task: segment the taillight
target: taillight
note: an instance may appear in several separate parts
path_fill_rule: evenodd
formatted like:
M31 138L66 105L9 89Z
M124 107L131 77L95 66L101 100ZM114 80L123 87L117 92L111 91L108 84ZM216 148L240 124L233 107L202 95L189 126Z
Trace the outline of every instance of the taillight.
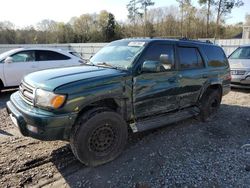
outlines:
M232 77L231 78L231 74L230 74L226 76L225 80L227 80L231 81Z

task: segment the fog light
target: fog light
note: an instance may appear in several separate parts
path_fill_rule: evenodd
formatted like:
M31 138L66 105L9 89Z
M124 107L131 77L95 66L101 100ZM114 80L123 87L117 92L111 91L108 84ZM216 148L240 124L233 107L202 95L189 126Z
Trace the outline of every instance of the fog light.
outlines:
M38 133L38 128L28 124L27 127L28 130L35 133Z

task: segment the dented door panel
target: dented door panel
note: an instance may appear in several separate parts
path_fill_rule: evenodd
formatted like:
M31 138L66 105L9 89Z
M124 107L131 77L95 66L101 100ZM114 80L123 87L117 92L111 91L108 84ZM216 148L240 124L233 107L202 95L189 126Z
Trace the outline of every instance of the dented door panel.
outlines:
M178 87L179 88L178 74L175 70L170 72L148 73L142 74L134 78L133 83L133 94L134 112L136 118L144 117L156 114L158 114L174 110L179 107Z
M208 74L201 69L195 69L193 70L184 70L179 72L180 76L180 95L179 93L180 101L180 108L183 108L191 106L196 104L198 98L202 89L202 87L207 80L207 79L204 75Z

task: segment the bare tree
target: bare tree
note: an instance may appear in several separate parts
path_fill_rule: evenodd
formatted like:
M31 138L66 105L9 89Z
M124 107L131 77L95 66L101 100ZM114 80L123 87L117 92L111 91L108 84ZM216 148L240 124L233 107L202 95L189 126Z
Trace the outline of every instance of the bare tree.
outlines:
M212 5L214 5L214 0L199 0L199 3L202 4L206 4L207 8L207 12L206 15L207 13L206 26L206 37L208 37L209 29L210 16L211 12L210 10Z
M179 4L179 6L181 10L181 36L183 37L184 36L183 27L184 13L185 10L184 10L186 6L191 4L191 0L176 0Z
M133 35L135 35L136 31L135 29L136 25L136 21L137 17L142 17L142 13L138 10L140 10L140 1L138 0L130 0L128 4L127 5L127 9L129 13L128 16L128 18L133 25Z
M151 26L150 27L152 31L152 25L148 22L147 17L147 13L148 7L153 6L155 3L151 0L139 0L139 2L141 5L141 9L143 10L144 22L144 36L146 37L148 34L148 30L147 26Z
M218 30L219 26L222 16L226 16L229 12L230 14L233 8L243 6L244 4L242 0L218 0L213 4L215 4L217 12L216 24L215 35L215 39L218 35Z

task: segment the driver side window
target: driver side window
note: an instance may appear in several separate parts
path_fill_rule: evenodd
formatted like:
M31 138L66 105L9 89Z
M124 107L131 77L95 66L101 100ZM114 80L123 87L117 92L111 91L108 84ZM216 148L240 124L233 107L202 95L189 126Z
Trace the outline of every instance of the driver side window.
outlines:
M142 59L142 63L146 61L155 61L160 63L160 57L163 53L164 54L168 55L169 62L171 63L171 69L175 68L174 67L174 50L173 45L163 44L153 44L149 46L149 47L146 51L143 58ZM160 73L161 72L163 72L170 69L166 68L165 70L164 65L161 65Z
M35 61L35 55L34 51L22 51L24 52L20 52L15 54L11 56L13 58L13 62L30 62Z

